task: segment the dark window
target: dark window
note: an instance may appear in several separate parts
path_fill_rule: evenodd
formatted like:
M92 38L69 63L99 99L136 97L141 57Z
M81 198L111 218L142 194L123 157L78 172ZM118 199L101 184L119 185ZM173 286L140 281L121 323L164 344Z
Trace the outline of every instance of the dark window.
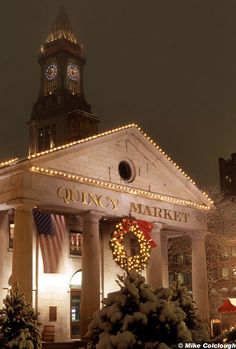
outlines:
M185 286L188 287L192 284L192 274L188 272L186 272L185 275Z
M45 128L45 141L44 139L45 147L46 149L50 148L50 128L51 127L47 126Z
M133 172L130 164L126 161L121 161L118 166L118 171L120 176L124 181L129 182L132 180L133 180Z
M132 237L131 235L130 240L130 256L134 256L139 254L140 252L139 243L137 237Z
M54 322L57 321L57 307L55 306L49 306L49 320L50 322Z

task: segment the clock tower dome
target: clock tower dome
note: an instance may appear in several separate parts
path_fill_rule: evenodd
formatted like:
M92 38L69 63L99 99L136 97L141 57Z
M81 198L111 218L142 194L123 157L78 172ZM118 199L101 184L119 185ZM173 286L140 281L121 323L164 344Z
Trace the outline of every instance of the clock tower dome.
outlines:
M29 150L30 154L46 150L70 142L96 134L98 130L98 119L95 115L91 113L91 107L86 101L84 94L83 83L83 71L85 63L85 59L83 46L78 40L73 32L67 16L63 8L61 8L56 19L51 31L48 35L45 43L42 45L39 57L39 62L41 69L40 88L38 100L34 103L30 121L29 120L30 138L30 143Z

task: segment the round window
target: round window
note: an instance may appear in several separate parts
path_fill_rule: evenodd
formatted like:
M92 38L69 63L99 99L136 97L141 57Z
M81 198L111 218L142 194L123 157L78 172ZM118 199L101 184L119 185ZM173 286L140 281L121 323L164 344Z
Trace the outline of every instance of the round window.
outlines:
M118 171L120 176L123 180L127 182L131 182L134 178L134 171L131 165L126 161L121 161L118 166Z

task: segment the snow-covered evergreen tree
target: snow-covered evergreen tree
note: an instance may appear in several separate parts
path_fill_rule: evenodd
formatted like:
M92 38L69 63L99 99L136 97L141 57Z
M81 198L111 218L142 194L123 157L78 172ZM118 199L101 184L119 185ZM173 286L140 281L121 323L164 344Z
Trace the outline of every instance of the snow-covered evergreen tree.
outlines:
M185 322L192 335L193 341L198 343L201 342L205 342L209 341L209 329L207 323L201 319L197 309L196 304L193 300L191 293L183 286L177 284L172 286L173 294L171 300L179 307L184 311L186 315Z
M4 301L4 307L0 311L0 348L25 349L38 349L42 348L41 340L41 336L37 324L37 315L30 304L26 304L25 298L23 294L19 290L18 286L14 285L11 289L9 293Z
M111 294L105 299L103 308L95 313L93 319L88 328L87 337L88 341L87 348L108 349L126 349L130 348L137 349L162 349L172 347L180 342L188 342L192 341L192 336L184 321L186 316L183 310L179 307L171 300L173 293L171 289L162 289L155 292L145 282L145 278L135 272L130 272L126 278L119 277L120 290Z

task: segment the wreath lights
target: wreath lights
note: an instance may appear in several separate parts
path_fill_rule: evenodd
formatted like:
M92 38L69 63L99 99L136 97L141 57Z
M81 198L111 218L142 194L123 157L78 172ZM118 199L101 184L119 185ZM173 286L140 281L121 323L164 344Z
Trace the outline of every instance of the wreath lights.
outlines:
M116 225L116 228L112 235L110 242L110 245L115 262L123 269L127 271L135 270L140 273L147 265L150 257L151 248L156 246L155 242L151 239L150 232L153 228L153 224L145 221L137 220L133 218L123 218L121 222ZM124 239L129 233L133 234L137 241L139 249L138 253L134 255L129 256L124 246Z

